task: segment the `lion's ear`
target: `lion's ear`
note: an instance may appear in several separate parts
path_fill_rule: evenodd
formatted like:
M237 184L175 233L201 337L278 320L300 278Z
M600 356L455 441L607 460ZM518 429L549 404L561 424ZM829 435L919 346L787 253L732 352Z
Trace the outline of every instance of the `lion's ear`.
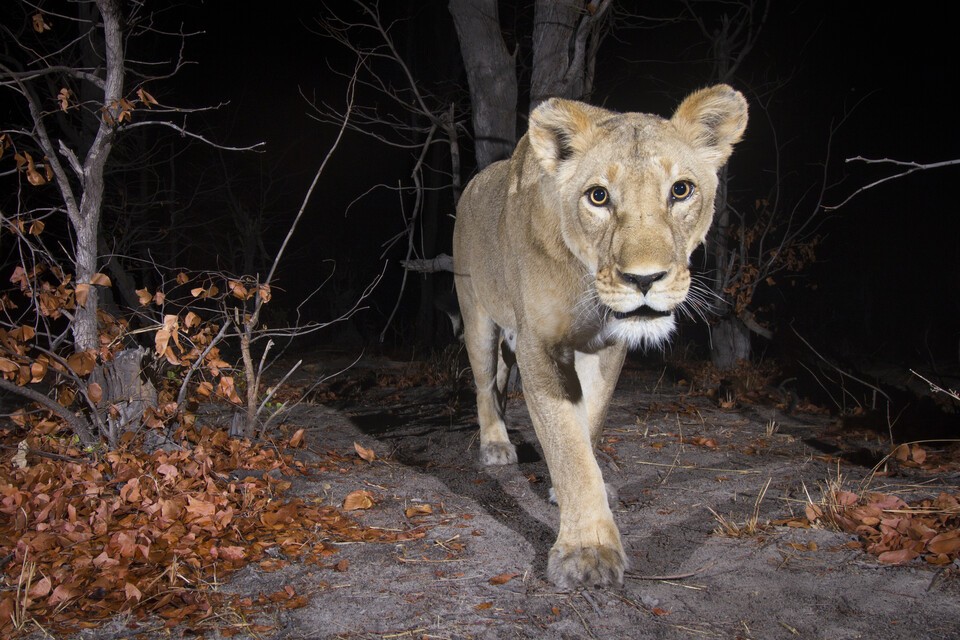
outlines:
M707 159L715 163L718 168L728 159L732 152L732 146L740 140L745 130L748 118L748 104L740 92L725 84L719 84L693 93L683 100L672 117L671 122L685 139L705 154Z
M529 142L536 157L547 172L554 173L559 165L576 154L589 148L596 134L596 122L601 109L580 102L556 98L552 98L538 105L531 114L528 131Z

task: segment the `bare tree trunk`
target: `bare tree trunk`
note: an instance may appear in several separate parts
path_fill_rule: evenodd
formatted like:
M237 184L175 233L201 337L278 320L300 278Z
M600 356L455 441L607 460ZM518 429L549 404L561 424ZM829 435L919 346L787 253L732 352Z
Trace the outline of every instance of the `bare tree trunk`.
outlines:
M713 285L717 297L725 302L720 311L721 316L711 329L711 361L717 369L726 370L734 368L739 360L750 360L751 353L750 329L740 317L737 302L727 291L734 276L735 262L731 257L733 239L730 227L730 209L727 203L727 197L729 180L727 168L725 166L720 172L715 204L715 218L707 246L708 251L714 255L716 278ZM744 263L741 256L740 264Z
M478 169L511 155L516 143L517 82L514 56L508 51L500 29L497 0L450 0L449 7L457 31L470 89L473 123Z
M104 111L96 135L79 168L81 172L82 193L78 206L68 207L68 214L75 233L75 257L76 279L77 283L90 283L98 269L98 239L104 190L104 171L112 147L120 100L123 96L123 83L125 74L121 8L119 0L96 0L103 24L105 76L103 86L103 99ZM98 296L96 287L90 287L86 303L77 306L74 321L71 326L75 350L80 351L97 348L99 344L97 325ZM68 203L76 201L71 198L64 198Z
M597 50L603 33L602 26L613 0L600 0L585 4L576 0L537 0L535 7L535 20L533 38L533 70L531 84L531 111L541 102L551 97L587 99L592 91Z
M711 360L715 367L721 371L735 368L739 360L748 361L751 353L750 336L750 329L733 313L724 317L711 327Z
M742 223L735 238L732 233L728 197L729 176L725 167L720 173L715 208L715 219L705 246L707 254L712 257L715 268L715 279L711 286L717 297L725 302L720 319L711 327L711 358L714 365L720 370L733 368L739 360L749 360L751 355L750 330L769 338L770 333L756 322L750 312L729 293L737 278L736 270L743 268L747 260ZM770 5L769 0L745 0L726 4L718 23L709 23L695 11L693 3L684 2L709 45L713 68L712 75L715 82L732 83L745 57L751 52L766 21Z

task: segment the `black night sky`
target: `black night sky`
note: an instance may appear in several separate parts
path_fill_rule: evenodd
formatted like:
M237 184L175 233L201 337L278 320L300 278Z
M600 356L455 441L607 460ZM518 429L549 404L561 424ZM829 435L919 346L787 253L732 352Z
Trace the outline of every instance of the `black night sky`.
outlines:
M825 204L836 204L862 186L895 170L843 162L857 155L929 163L960 157L960 145L947 95L958 78L948 22L929 9L871 3L774 2L763 35L734 83L752 100L751 124L731 163L735 196L748 201L768 191L775 171L783 172L783 198L807 213L828 161ZM818 212L823 238L816 263L794 285L765 292L776 311L770 318L781 328L791 325L833 351L908 361L955 362L958 337L958 224L951 185L960 177L955 166L904 177L865 192L837 212ZM349 70L353 59L339 46L314 33L322 7L303 4L265 12L238 13L226 3L207 3L184 12L184 19L206 32L196 39L196 60L187 100L231 100L221 114L232 142L267 141L267 162L282 162L290 179L290 206L298 204L304 185L328 147L334 128L311 120L301 92L342 105L345 81L329 69ZM310 219L298 238L307 245L298 255L314 262L325 256L367 278L381 270L380 244L403 229L397 195L365 197L344 216L347 205L375 184L407 179L411 155L385 149L354 133L345 139L310 206ZM601 51L593 100L612 109L651 111L667 115L687 91L711 82L704 40L693 24L680 22L656 28L616 28ZM398 18L393 35L405 45L412 67L430 82L465 85L452 24L444 2L383 3L384 17ZM396 297L401 250L388 254L387 276L378 292L370 324L381 322ZM679 3L642 3L645 16L676 16ZM287 276L292 290L311 270L295 261ZM502 3L501 21L517 19L509 3ZM418 292L413 286L404 301L414 309ZM438 79L440 66L455 75ZM829 129L843 122L830 139ZM771 152L779 145L779 161Z

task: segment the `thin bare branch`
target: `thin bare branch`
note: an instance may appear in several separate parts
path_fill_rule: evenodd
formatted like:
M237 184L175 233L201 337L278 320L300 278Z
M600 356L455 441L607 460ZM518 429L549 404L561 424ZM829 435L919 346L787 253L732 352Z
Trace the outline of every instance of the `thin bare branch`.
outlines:
M859 188L837 205L823 207L831 211L839 209L844 206L860 194L887 182L907 176L916 172L941 168L960 164L960 159L929 163L921 163L884 158L880 159L872 159L859 156L846 159L846 162L862 162L866 164L878 164L893 165L899 167L908 167L904 171L882 178Z
M203 136L189 130L178 124L169 121L159 120L151 120L132 123L125 125L123 129L133 129L143 127L158 126L172 129L183 136L197 140L213 148L228 151L250 151L262 149L266 143L261 142L246 146L240 147L230 146L214 142Z

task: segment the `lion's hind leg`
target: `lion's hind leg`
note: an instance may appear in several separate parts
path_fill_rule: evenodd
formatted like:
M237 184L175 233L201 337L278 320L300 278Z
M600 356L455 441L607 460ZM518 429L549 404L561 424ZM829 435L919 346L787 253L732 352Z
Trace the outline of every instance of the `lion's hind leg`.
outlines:
M500 328L488 317L475 311L464 313L464 338L476 386L477 407L480 430L480 462L487 466L505 465L517 463L516 447L509 441L504 416L506 391L502 375L498 377L498 370L502 365L503 360L500 352Z

